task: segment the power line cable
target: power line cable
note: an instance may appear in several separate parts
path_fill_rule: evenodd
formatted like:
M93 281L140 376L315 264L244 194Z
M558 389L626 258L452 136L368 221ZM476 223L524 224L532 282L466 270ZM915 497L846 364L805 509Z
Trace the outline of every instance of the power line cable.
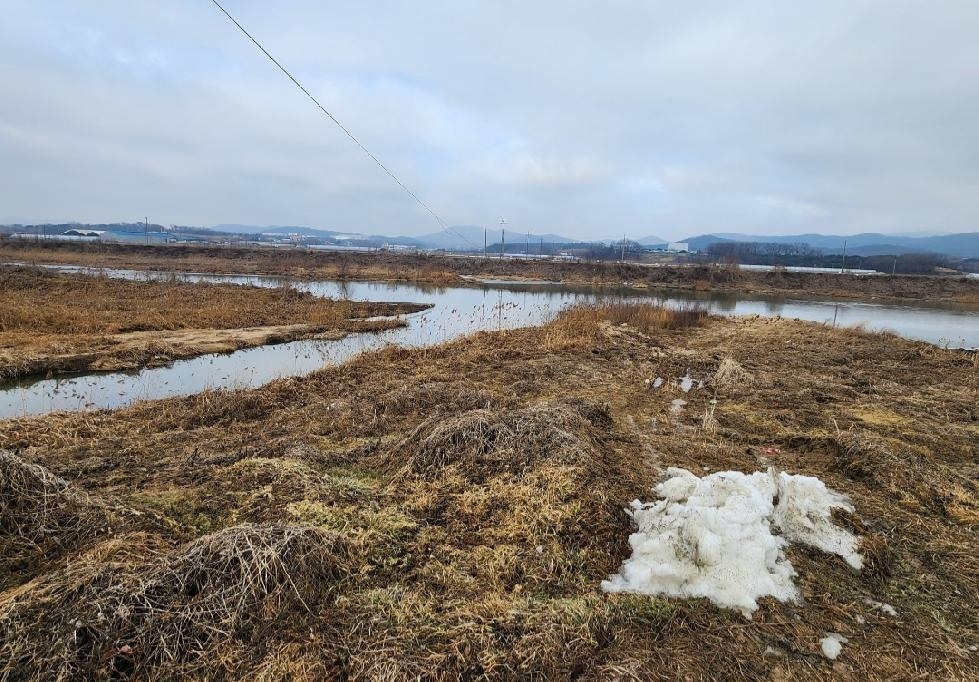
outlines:
M339 120L329 111L249 32L216 0L210 1L259 49L331 120L368 156L416 202L435 218L440 227L445 231L454 234L473 246L476 246L463 235L449 228L436 212L410 189L386 166Z

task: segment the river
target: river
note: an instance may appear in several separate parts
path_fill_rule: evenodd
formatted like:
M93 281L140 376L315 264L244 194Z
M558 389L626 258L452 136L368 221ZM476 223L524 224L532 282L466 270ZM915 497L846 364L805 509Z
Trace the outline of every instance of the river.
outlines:
M470 287L444 287L376 282L295 281L244 275L173 274L128 270L106 270L104 275L132 279L178 278L184 280L250 284L269 287L289 284L317 295L355 300L434 303L432 309L406 316L407 327L374 334L352 334L340 341L299 341L177 361L169 366L130 372L97 373L15 383L0 391L0 418L42 414L54 411L115 408L138 401L193 394L206 390L256 387L278 378L304 375L328 364L339 364L358 354L393 344L411 347L434 345L476 331L510 329L545 323L563 309L576 304L621 299L651 301L675 307L699 304L716 314L778 316L841 326L862 325L867 329L887 331L944 346L973 348L979 346L979 312L946 306L912 306L850 302L799 300L744 295L726 292L665 292L622 287L596 287L550 283L483 282ZM58 267L62 270L87 272L84 268Z

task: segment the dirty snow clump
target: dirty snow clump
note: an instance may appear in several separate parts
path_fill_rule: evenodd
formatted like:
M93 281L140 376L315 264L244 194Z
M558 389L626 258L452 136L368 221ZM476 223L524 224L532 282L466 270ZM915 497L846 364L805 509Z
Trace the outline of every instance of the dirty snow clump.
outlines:
M832 632L828 632L825 637L820 640L821 649L824 656L830 660L834 660L838 657L842 650L842 645L850 641L846 637L838 633Z
M784 554L784 547L791 542L806 544L843 557L855 569L863 563L857 550L858 538L831 523L832 508L853 509L845 497L829 489L817 478L777 473L774 469L750 474L733 471L718 472L700 478L685 469L669 468L663 481L654 489L662 499L651 503L633 502L630 513L637 530L628 538L634 554L621 565L620 572L601 583L604 591L663 595L688 598L706 597L719 606L740 610L747 618L758 607L757 598L771 595L781 601L797 601L800 595L793 581L796 572Z

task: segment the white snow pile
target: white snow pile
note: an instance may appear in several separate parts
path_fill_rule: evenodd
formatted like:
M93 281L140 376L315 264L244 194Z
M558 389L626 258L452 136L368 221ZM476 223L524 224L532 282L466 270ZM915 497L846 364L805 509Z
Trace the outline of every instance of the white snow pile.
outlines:
M820 641L821 649L824 656L830 660L834 660L838 657L842 650L842 645L850 641L846 637L838 633L832 632L828 632Z
M633 501L630 513L638 530L628 538L634 554L623 563L619 572L600 584L604 591L662 595L687 598L706 597L719 606L739 610L748 618L758 607L757 598L770 595L782 601L799 601L800 594L792 579L797 574L783 550L790 543L805 544L842 557L852 568L860 569L863 560L857 550L858 537L834 524L830 515L834 508L854 511L847 498L825 486L819 478L767 471L750 474L733 471L716 472L701 478L684 469L670 467L664 480L654 489L662 499L651 503Z

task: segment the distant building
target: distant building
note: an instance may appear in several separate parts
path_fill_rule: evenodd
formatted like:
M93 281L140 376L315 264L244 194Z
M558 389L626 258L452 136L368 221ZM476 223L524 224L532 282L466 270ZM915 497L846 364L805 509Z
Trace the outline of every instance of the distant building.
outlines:
M672 242L667 245L667 251L674 252L689 252L689 243L685 242Z

